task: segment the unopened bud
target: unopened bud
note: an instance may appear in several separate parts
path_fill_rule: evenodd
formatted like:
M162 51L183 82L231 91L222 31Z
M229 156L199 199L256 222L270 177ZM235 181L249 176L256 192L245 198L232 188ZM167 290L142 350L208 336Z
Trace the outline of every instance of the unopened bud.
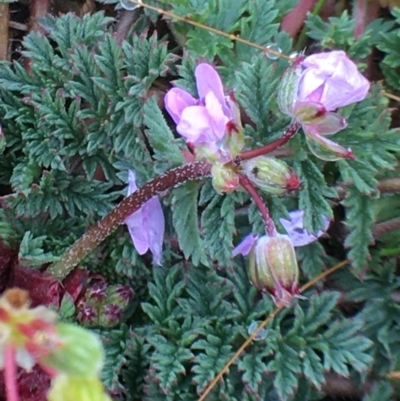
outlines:
M98 377L95 376L91 377L73 377L63 374L57 376L53 381L51 389L47 395L47 399L50 401L111 401Z
M237 174L229 167L220 163L214 163L211 170L212 180L212 184L214 188L219 194L232 192L238 188L239 184L239 178Z
M278 306L283 305L287 306L292 298L298 291L298 279L299 271L293 244L288 236L278 234L273 237L264 236L259 238L250 253L248 270L249 278L253 285L260 291L268 291L271 295Z
M75 377L87 377L99 374L103 361L103 354L101 341L96 335L88 330L76 325L61 323L57 325L57 334L61 345L53 350L47 355L43 356L40 360L42 364L54 370L59 373L63 373Z
M299 85L301 77L302 71L301 61L303 60L303 57L301 56L285 71L280 81L277 92L278 94L277 98L278 106L281 112L289 116L294 116L294 107L296 103L298 97Z
M260 156L242 162L242 167L245 174L250 180L254 184L262 190L270 194L277 195L282 195L290 191L298 189L300 185L300 181L298 177L288 165L283 161L272 157L264 156Z

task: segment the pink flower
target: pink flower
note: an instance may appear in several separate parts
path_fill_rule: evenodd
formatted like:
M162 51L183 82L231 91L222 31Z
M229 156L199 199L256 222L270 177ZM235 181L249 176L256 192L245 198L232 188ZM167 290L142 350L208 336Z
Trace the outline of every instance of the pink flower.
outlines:
M161 259L163 239L165 228L165 222L161 204L157 196L154 196L142 206L139 210L135 212L127 218L126 217L125 223L128 227L130 235L137 252L141 255L145 254L149 250L152 252L155 264L161 265ZM135 181L135 173L130 170L129 173L129 177L128 196L136 191L137 187Z
M324 106L326 110L331 111L350 104L361 101L366 97L370 87L369 81L358 71L357 67L348 57L344 51L333 51L331 52L319 53L306 57L302 63L302 67L305 68L302 74L299 86L298 101L309 101L318 103Z
M324 222L324 229L319 231L315 234L308 233L304 226L304 211L297 210L290 213L290 220L281 218L280 221L292 243L294 247L299 247L307 245L315 241L325 233L329 226L330 222L328 218L322 215ZM260 237L257 235L250 234L244 238L242 242L235 247L232 252L232 256L234 257L240 254L245 256L250 253L254 245Z
M310 150L319 158L330 161L342 158L355 158L350 149L346 149L324 137L336 133L343 129L347 126L346 119L332 110L363 100L366 96L370 86L369 82L358 70L356 66L343 51L331 51L333 52L320 53L309 56L303 60L299 58L286 72L282 78L278 94L278 103L281 111L295 119L302 124Z
M230 150L235 148L236 153L242 149L243 145L240 137L233 143L227 144L227 134L233 131L241 131L238 109L233 99L225 96L222 82L215 68L206 63L200 63L195 70L195 74L198 94L201 99L196 99L187 92L179 88L174 88L168 91L165 97L165 107L177 125L177 130L180 135L184 137L187 142L192 144L196 147L200 147L201 156L212 157L216 154L219 161L228 161L232 156Z

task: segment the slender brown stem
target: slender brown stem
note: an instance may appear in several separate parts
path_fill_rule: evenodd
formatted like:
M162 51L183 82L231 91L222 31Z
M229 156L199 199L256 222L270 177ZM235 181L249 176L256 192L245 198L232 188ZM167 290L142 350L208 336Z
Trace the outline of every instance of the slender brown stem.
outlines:
M9 10L9 3L0 3L0 60L8 60L9 58L8 52L9 46L9 19L10 15Z
M270 313L266 319L262 322L260 324L255 331L251 333L249 337L246 340L224 366L217 375L210 383L205 390L198 400L199 401L204 401L207 396L222 377L228 370L229 368L247 347L257 336L260 332L269 322L273 320L276 315L286 307L284 306L280 306ZM348 264L348 261L342 261L315 277L300 288L299 292L301 293L305 291L312 286L318 281L332 273ZM293 295L291 299L292 301L297 295Z
M146 202L154 196L164 191L176 186L189 180L195 180L210 175L211 169L211 165L200 162L194 162L171 170L149 182L126 198L101 220L92 227L79 239L61 256L60 260L51 265L46 271L59 279L65 278L79 262L108 236L117 229L119 225L123 224L126 218L136 211Z
M115 34L116 39L118 44L121 45L123 41L127 38L129 32L133 25L138 19L140 15L141 11L139 8L134 10L122 10L116 25Z
M246 191L247 191L254 201L261 214L265 224L267 234L271 237L276 235L276 228L274 223L270 216L269 211L262 198L255 187L248 178L244 175L238 173L240 183Z

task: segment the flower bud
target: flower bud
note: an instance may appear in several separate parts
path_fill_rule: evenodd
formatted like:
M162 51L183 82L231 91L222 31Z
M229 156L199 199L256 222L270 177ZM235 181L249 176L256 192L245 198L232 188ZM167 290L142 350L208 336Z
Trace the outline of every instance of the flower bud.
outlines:
M298 98L299 85L302 73L302 69L301 62L304 57L301 57L293 63L284 73L278 86L277 94L278 93L277 99L278 105L281 112L289 116L294 116L294 108Z
M250 253L248 270L249 278L253 285L260 291L268 291L271 295L274 301L278 306L285 305L289 305L291 299L298 291L297 287L299 271L293 244L288 236L278 234L273 237L264 236L259 238L255 245Z
M40 358L40 363L54 370L59 373L63 373L75 377L88 377L99 374L103 361L103 356L102 345L99 338L93 333L79 326L71 324L64 324L62 323L57 325L57 335L61 345L48 354Z
M245 174L250 180L254 184L262 190L273 195L282 195L290 191L298 189L300 185L300 181L298 177L288 165L284 161L266 156L261 156L241 162L242 163L242 167Z
M111 401L110 397L107 395L101 382L96 376L90 377L73 377L63 374L57 376L53 381L51 389L47 395L47 399L50 401Z
M239 177L231 168L224 165L220 163L214 163L211 170L212 180L212 184L215 190L220 194L225 193L229 193L233 191L238 188L239 184Z

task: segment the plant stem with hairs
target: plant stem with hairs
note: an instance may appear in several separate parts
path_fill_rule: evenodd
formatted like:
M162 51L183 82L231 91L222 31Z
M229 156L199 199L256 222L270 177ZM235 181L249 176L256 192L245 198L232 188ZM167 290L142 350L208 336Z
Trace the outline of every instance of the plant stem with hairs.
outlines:
M64 253L59 260L50 266L46 272L52 274L56 278L61 280L65 278L72 270L83 258L121 225L123 224L126 218L139 209L150 199L154 196L164 191L190 180L195 180L210 175L211 171L211 164L199 162L194 162L171 170L149 182L126 198L101 220L91 228Z

